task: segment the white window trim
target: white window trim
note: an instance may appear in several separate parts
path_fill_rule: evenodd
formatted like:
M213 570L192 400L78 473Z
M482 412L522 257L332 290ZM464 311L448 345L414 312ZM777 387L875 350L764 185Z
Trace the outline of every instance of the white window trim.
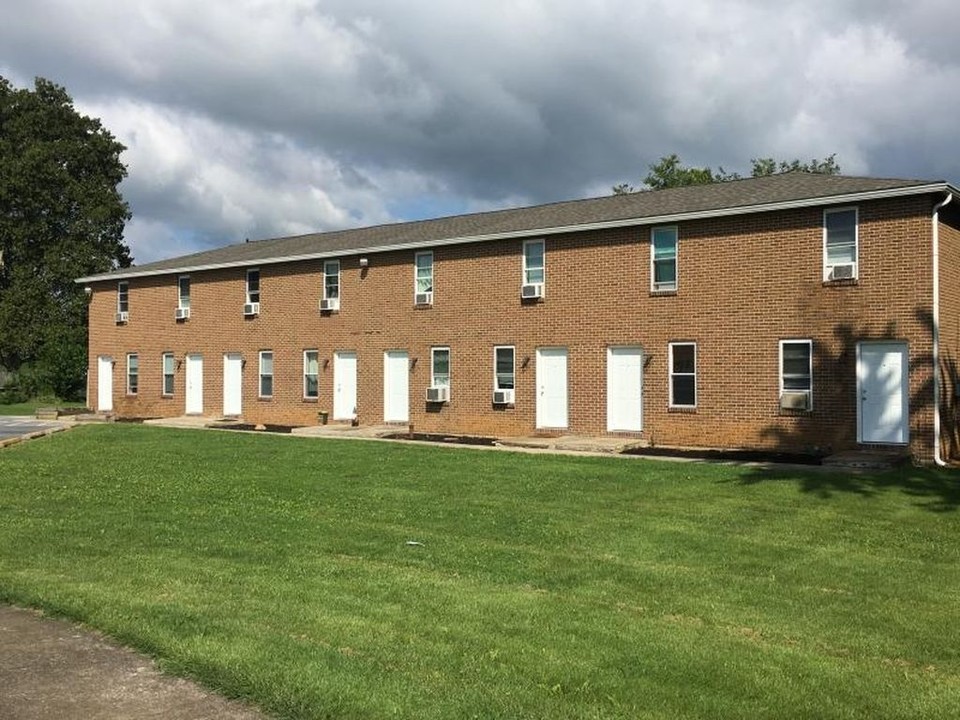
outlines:
M117 314L129 311L129 281L119 281L117 285ZM125 303L127 307L123 308L123 303Z
M164 352L161 356L161 395L164 397L170 397L174 396L175 384L176 361L174 352ZM166 378L171 377L173 386L170 392L166 392ZM170 373L166 373L166 357L171 359L171 364L172 368Z
M271 359L271 364L275 363L275 357L272 350L260 350L259 355L258 392L258 397L262 399L268 399L273 397L273 393L275 389L273 381L275 376L273 369L269 374L270 379L271 377L271 395L263 395L263 378L267 375L264 371L264 355L270 355Z
M190 275L180 275L177 280L178 298L178 309L190 309L190 295L189 291L186 297L187 303L184 305L184 297L182 291L182 283L185 279L190 284Z
M450 387L452 378L452 355L449 346L437 346L431 348L431 387ZM446 352L448 369L447 374L447 382L443 385L438 385L436 380L435 367L435 359L438 352Z
M662 225L652 227L650 231L650 291L654 293L673 293L678 291L679 283L679 229L677 225ZM673 232L674 236L674 258L675 276L672 284L663 283L659 288L655 278L655 244L654 242L655 232L664 230L669 230Z
M822 221L822 259L823 281L827 283L831 281L830 275L834 266L828 263L827 241L828 237L827 224L827 219L828 215L844 212L854 211L854 250L855 258L853 264L853 271L851 279L856 280L859 276L859 261L860 257L859 244L859 210L858 206L844 206L824 209Z
M138 394L139 386L139 358L138 353L127 353L126 356L127 365L126 372L126 394L130 396L135 396ZM136 358L137 369L136 367L137 388L133 389L131 385L131 359Z
M545 294L546 278L546 256L545 239L532 239L523 241L522 250L522 284L538 284L542 286ZM530 268L527 264L527 248L533 245L542 245L542 250L541 252L542 264L539 268ZM541 282L537 283L533 282L528 279L528 272L532 269L541 269L543 277Z
M248 268L246 271L246 281L245 285L246 297L246 304L260 303L260 298L262 286L262 278L259 268ZM250 277L251 273L257 273L258 280L257 299L255 300L251 299L250 282Z
M813 343L812 339L804 338L796 338L792 339L783 339L779 341L779 364L778 368L779 384L779 397L782 398L784 392L806 392L808 395L808 411L812 411L813 407L813 390L814 386L813 365ZM809 350L808 355L808 370L810 381L810 387L808 391L786 390L784 386L784 348L785 344L806 344Z
M323 299L328 300L339 300L342 294L341 279L341 268L340 259L335 260L328 260L323 263ZM334 299L328 295L328 291L327 278L335 274L337 279L337 295ZM335 267L336 269L335 273L331 273L328 268Z
M698 350L696 341L678 341L668 343L669 349L669 370L668 374L669 396L669 407L681 409L695 409L699 400L697 363L698 357ZM694 388L694 402L692 405L688 404L679 404L674 402L674 388L673 383L674 377L688 377L693 376ZM693 373L679 373L674 371L674 348L678 346L692 346L694 354L694 369Z
M493 387L494 391L505 390L515 390L516 386L516 348L512 345L499 345L494 347L493 352L493 368L494 378ZM513 360L512 364L513 388L501 388L499 384L499 380L497 368L497 351L507 349L512 352Z
M303 398L309 400L315 400L319 398L319 353L318 349L307 349L303 351ZM307 395L307 379L309 375L308 370L307 357L308 353L316 353L317 369L316 375L317 395Z
M422 294L419 289L419 279L418 275L419 269L418 259L421 257L430 256L430 289L427 293L429 297L428 304L433 304L434 274L434 254L432 250L427 251L416 252L414 260L414 299L416 304L416 296Z

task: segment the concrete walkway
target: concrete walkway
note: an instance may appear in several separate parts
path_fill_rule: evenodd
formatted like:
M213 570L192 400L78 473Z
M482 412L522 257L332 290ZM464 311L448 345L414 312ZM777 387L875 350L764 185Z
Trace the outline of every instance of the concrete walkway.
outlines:
M0 720L118 720L137 719L192 720L263 720L266 716L242 704L222 698L189 681L163 675L150 658L110 643L100 634L82 629L63 621L46 618L34 611L0 606Z

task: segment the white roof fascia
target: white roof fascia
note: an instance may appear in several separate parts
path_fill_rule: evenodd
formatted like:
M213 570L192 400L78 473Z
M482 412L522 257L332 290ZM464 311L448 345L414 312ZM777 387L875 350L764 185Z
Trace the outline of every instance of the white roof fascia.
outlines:
M654 225L824 205L841 204L946 191L958 192L948 183L938 182L924 185L859 192L841 195L821 196L798 200L739 206L727 208L631 218L581 224L439 239L413 241L404 243L283 256L197 265L186 265L154 270L137 271L135 267L130 270L77 278L74 282L83 283L120 280L131 278L178 274L242 267L249 267L404 250L542 236L635 226Z

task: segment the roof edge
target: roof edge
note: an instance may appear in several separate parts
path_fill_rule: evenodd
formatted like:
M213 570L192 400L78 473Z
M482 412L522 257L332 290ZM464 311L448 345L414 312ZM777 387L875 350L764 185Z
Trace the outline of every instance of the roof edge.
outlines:
M960 191L944 180L920 185L815 197L771 203L751 204L711 210L629 218L617 220L496 233L382 245L250 260L177 266L169 268L137 271L135 267L127 271L115 271L77 278L74 283L88 283L244 267L254 267L292 262L442 246L485 242L634 226L639 226L767 212L829 204L837 204L950 191L960 196Z

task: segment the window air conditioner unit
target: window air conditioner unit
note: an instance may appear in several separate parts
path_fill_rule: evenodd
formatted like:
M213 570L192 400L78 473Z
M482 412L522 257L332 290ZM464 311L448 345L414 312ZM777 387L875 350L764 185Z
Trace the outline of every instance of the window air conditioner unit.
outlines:
M436 386L432 387L428 387L426 393L426 402L437 403L447 402L449 399L449 388L445 386Z
M524 284L521 288L521 297L524 299L532 299L541 298L543 295L543 283L538 283L536 284Z
M428 292L424 293L416 293L415 298L415 305L428 305L432 304L432 292Z
M781 409L796 410L810 410L810 393L806 391L785 391L781 394L780 401L780 405Z
M854 279L854 264L850 263L848 264L841 264L830 267L828 278L832 280Z
M514 389L504 389L502 390L495 390L493 394L493 404L503 405L504 404L514 404Z
M319 301L319 310L322 312L327 312L331 311L338 310L339 306L339 298L326 298Z
M244 304L243 311L244 316L255 316L259 315L260 311L260 302L254 303L248 303Z
M129 314L127 311L124 311L116 313L115 320L117 324L125 323L128 322Z
M175 312L175 320L184 320L190 318L190 308L178 307Z

